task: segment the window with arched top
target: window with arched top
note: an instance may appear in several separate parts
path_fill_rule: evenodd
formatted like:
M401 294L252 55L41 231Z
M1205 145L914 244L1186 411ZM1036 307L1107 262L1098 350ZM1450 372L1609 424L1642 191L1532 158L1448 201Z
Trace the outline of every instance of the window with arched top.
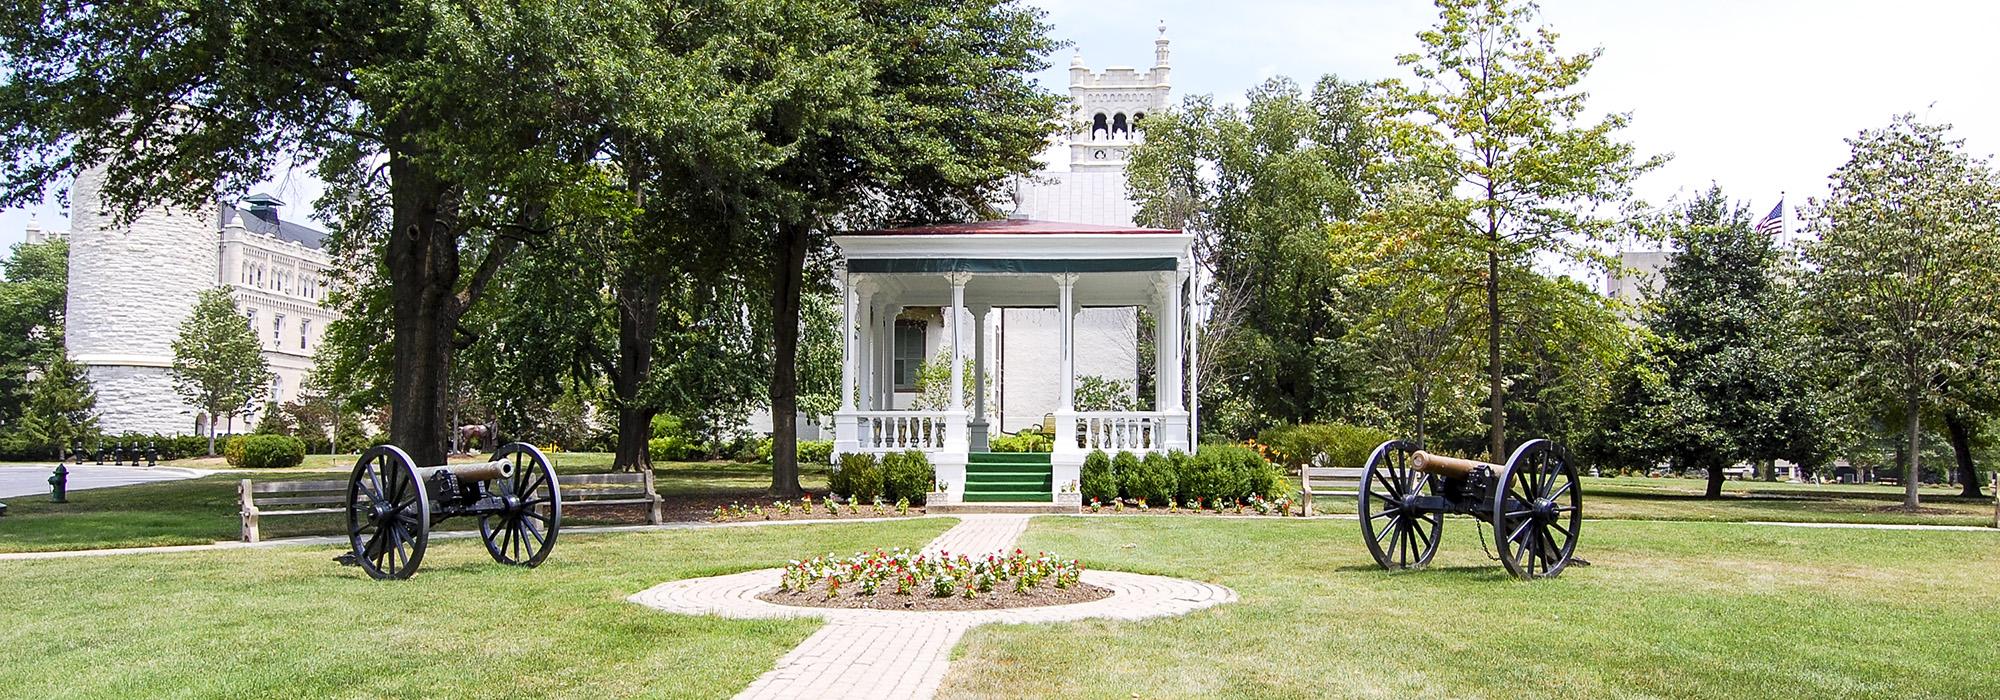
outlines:
M1129 135L1130 131L1125 113L1117 113L1112 120L1111 133L1115 136L1120 134Z
M1133 114L1132 125L1135 130L1139 127L1146 115L1142 112Z
M1099 113L1094 116L1091 131L1091 139L1096 140L1103 136L1108 136L1109 130L1107 115Z

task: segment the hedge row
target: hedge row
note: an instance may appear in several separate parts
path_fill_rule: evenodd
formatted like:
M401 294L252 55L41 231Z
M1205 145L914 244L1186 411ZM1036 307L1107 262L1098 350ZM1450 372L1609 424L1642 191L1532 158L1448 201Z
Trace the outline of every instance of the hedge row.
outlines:
M1272 459L1294 470L1310 464L1321 454L1326 455L1324 466L1341 467L1362 467L1375 448L1384 442L1395 439L1394 435L1378 429L1336 423L1291 425L1271 428L1258 433L1257 441L1272 451Z
M878 496L888 503L906 499L913 505L921 505L935 482L935 469L923 452L916 450L880 455L866 453L851 453L842 455L839 465L828 478L831 491L853 502L870 503Z
M1272 497L1289 493L1290 486L1282 469L1266 460L1253 449L1231 445L1203 446L1195 456L1183 452L1149 453L1142 459L1130 452L1120 451L1114 458L1099 449L1088 455L1082 469L1079 489L1086 500L1110 501L1119 498L1155 504L1193 500L1232 502L1255 496Z
M302 463L306 453L305 443L294 437L283 435L255 434L230 438L224 450L226 460L232 467L247 468L284 468L297 466Z

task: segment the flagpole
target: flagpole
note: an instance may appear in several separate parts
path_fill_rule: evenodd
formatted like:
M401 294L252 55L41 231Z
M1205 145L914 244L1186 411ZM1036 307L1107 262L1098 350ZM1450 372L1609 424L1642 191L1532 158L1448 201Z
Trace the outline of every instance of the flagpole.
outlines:
M1780 246L1789 252L1791 247L1790 240L1790 210L1785 206L1786 200L1786 192L1781 189L1780 198Z

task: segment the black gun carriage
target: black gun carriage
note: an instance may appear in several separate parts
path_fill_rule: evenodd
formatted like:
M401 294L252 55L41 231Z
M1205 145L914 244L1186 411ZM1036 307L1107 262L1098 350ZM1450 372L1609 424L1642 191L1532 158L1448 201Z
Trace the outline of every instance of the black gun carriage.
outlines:
M1383 443L1373 451L1362 474L1358 513L1366 545L1378 564L1387 569L1410 569L1426 566L1437 552L1445 514L1467 515L1492 525L1495 556L1512 576L1527 579L1558 576L1573 560L1581 523L1581 489L1573 460L1565 449L1547 440L1537 439L1521 445L1503 465L1429 454L1410 441L1396 440Z
M352 548L342 561L359 566L375 579L405 579L414 575L422 562L433 526L453 516L478 517L480 535L491 558L503 564L535 567L549 555L560 528L562 500L555 473L548 459L532 445L516 443L502 446L488 462L424 467L417 467L407 453L392 445L377 446L364 452L352 470L347 489L347 528Z

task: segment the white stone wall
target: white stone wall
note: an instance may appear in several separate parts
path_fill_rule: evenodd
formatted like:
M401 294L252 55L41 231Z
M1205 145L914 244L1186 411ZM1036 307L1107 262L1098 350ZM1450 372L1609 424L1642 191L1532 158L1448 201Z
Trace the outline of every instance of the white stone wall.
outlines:
M1005 308L1000 330L1004 335L998 359L1004 369L995 373L1000 384L998 420L1001 430L1012 433L1040 423L1047 414L1055 412L1059 404L1061 357L1059 338L1059 312L1053 309ZM1137 382L1137 312L1131 308L1084 309L1076 318L1076 375Z
M101 428L108 432L193 432L193 411L173 391L165 371L172 361L171 342L202 291L216 285L219 236L214 222L218 214L213 205L192 210L159 206L140 213L131 222L121 223L101 207L102 170L95 169L79 174L71 192L72 207L66 340L70 357L84 365L97 390Z

